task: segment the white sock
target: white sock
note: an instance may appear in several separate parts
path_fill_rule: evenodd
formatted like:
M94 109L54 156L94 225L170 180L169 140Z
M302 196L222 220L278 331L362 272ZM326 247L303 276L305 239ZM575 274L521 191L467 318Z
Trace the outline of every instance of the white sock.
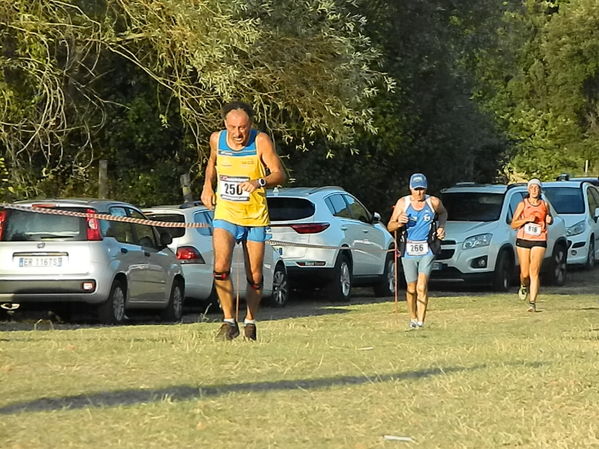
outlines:
M244 321L244 325L250 324L254 324L255 326L256 320L252 320L246 319Z
M232 325L236 324L235 323L235 320L232 318L228 318L230 319L224 319L223 321Z

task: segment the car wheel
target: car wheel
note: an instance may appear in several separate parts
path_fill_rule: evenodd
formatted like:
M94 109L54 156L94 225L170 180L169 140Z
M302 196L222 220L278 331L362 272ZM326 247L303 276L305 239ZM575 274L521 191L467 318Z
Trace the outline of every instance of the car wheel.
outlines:
M183 313L183 304L184 298L183 293L183 289L180 281L175 280L171 291L168 304L166 308L162 311L161 316L161 320L169 322L178 322L181 320Z
M591 236L589 244L589 249L587 259L584 267L588 270L591 270L594 266L596 262L595 257L595 247L594 236Z
M121 281L115 280L112 285L109 297L107 300L98 306L97 314L100 321L106 324L122 324L125 320L125 306L126 298Z
M278 263L273 274L273 278L272 293L268 301L268 305L275 307L284 307L288 301L289 295L288 281L287 272L283 263Z
M352 271L348 256L344 254L339 254L334 270L333 279L329 285L329 293L333 301L346 302L350 299L352 284Z
M380 297L384 297L393 296L395 292L395 263L394 258L392 253L386 256L384 271L381 279L378 283L374 285L374 290L375 296Z
M506 251L502 251L499 256L497 260L494 274L493 287L494 291L500 291L504 292L508 290L511 284L514 267L511 259Z
M566 251L563 245L559 245L555 247L552 255L549 276L549 280L552 285L558 286L562 286L566 283L567 261L567 256Z

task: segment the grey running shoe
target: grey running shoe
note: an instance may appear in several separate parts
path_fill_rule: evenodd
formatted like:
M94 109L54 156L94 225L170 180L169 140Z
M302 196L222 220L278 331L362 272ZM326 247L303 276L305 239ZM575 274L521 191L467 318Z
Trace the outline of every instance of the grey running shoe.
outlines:
M215 338L215 340L227 341L232 340L240 334L238 325L236 322L232 324L228 322L223 322Z
M526 300L528 296L528 290L526 286L522 285L521 285L518 292L518 297L519 295L520 300Z
M419 327L417 321L411 320L409 324L409 329L417 329Z
M256 325L252 323L246 323L244 327L244 334L247 339L255 341L257 332L256 331Z
M527 310L529 312L535 312L537 311L536 307L536 303L532 302L529 302L529 306Z

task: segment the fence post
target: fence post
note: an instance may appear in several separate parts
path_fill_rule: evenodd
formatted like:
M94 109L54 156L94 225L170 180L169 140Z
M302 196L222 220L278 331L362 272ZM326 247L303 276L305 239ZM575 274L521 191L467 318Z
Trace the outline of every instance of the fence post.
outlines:
M108 195L108 177L107 170L108 164L107 160L100 160L99 163L98 186L98 197L101 199L106 199Z
M187 202L191 202L194 200L193 199L190 186L190 179L189 174L184 174L180 176L180 184L182 189L183 197L183 201L187 203Z

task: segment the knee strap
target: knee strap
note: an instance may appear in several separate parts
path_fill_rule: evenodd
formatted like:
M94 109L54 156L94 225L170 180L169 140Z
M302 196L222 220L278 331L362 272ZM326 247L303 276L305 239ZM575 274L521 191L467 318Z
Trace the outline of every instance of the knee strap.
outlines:
M215 280L225 281L225 280L229 279L230 275L230 271L220 272L214 271L213 274Z
M263 275L259 283L254 283L252 279L251 281L248 277L247 279L248 285L255 290L259 290L263 288Z

